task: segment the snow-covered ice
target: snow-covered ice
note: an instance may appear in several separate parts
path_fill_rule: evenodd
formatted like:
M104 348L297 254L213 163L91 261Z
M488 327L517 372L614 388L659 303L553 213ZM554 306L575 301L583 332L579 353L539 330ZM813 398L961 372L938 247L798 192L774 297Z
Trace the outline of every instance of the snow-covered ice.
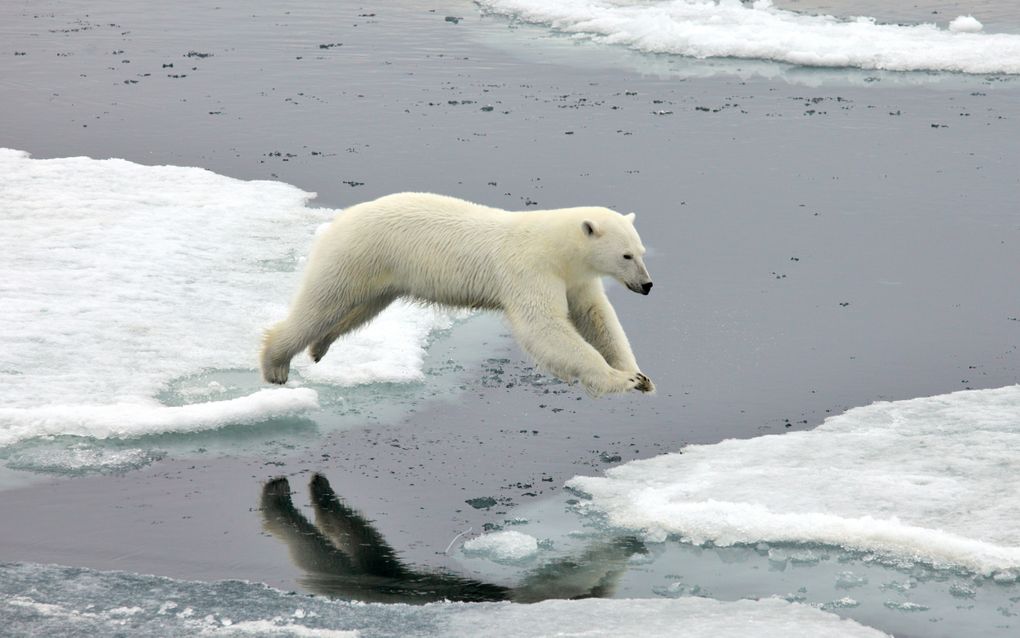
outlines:
M198 168L142 165L117 159L99 160L82 157L38 160L21 151L0 148L0 297L4 303L0 321L0 447L38 436L65 435L124 438L166 432L194 431L241 423L252 423L307 412L317 406L316 391L305 388L264 389L242 396L220 397L205 378L199 388L190 388L185 380L218 370L251 370L253 387L258 385L257 354L263 329L284 316L315 230L339 211L308 206L314 195L280 182L236 180ZM303 354L295 359L296 368L310 381L337 385L420 380L427 339L433 330L451 326L453 314L399 302L382 314L378 321L334 347L322 364L313 367ZM173 383L184 400L205 402L168 406L157 399Z
M747 3L731 0L475 0L484 10L528 22L547 25L560 32L650 53L675 54L697 58L721 57L770 60L798 65L820 67L845 67L897 71L945 71L971 73L1020 73L1020 34L980 34L980 22L970 16L958 18L947 29L931 23L914 25L882 24L867 16L846 20L824 15L817 16L778 9L768 0Z
M580 507L605 518L612 527L643 531L649 540L661 540L672 534L696 544L813 543L883 554L906 560L965 569L1014 580L1020 567L1020 492L1012 488L1020 474L1020 385L1000 389L958 392L934 397L872 404L830 418L813 430L687 447L681 452L629 463L607 470L605 477L574 477L567 486L592 497Z

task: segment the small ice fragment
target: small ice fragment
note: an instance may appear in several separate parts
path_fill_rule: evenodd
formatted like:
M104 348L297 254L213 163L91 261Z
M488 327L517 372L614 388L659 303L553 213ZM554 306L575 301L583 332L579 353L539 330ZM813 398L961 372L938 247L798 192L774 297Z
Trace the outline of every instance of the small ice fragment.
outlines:
M788 552L777 548L772 548L768 550L768 560L772 563L785 564L790 558Z
M844 597L836 600L828 602L822 605L822 610L829 611L837 609L848 609L860 606L860 602L855 599L848 597Z
M502 531L477 537L464 543L463 548L465 554L485 557L495 562L502 563L513 563L530 558L538 552L538 542L535 537L516 531Z
M949 23L949 31L960 33L975 33L980 32L983 28L983 24L971 15L964 16L960 15Z
M837 574L836 585L836 589L848 589L865 585L869 582L866 576L859 576L850 571L845 571Z
M927 611L931 608L927 606L907 601L905 602L889 601L885 601L884 606L890 609L906 612L918 612Z
M687 591L687 586L681 582L672 582L665 586L656 586L652 588L653 593L659 596L670 598L676 598L685 595Z
M789 560L796 564L817 564L823 559L817 552L805 549L805 550L796 551L789 554Z

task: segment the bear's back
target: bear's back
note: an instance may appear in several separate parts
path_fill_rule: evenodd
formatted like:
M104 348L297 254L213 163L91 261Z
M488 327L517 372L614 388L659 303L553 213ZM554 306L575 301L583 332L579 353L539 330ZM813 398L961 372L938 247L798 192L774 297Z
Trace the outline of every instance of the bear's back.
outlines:
M346 252L360 263L371 263L398 288L395 292L451 305L496 306L500 295L502 275L506 265L505 247L512 224L513 213L476 204L452 197L425 193L399 193L351 207L338 216L333 232Z

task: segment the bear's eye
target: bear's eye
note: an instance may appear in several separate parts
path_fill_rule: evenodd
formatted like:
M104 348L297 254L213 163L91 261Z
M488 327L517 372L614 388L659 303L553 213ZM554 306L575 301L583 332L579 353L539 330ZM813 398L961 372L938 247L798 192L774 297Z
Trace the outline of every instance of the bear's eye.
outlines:
M633 259L633 255L628 253L626 254L624 254L623 257L626 260L631 260Z

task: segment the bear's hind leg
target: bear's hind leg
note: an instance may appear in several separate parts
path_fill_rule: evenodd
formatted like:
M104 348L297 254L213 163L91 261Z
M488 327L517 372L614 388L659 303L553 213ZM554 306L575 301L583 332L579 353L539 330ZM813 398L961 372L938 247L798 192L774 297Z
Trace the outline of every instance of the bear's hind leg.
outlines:
M390 305L395 298L391 296L382 296L367 301L355 307L347 313L327 332L312 343L309 347L309 356L318 363L327 352L333 342L342 335L354 330L369 322L383 310Z
M294 305L287 319L277 324L266 332L261 355L261 367L264 379L268 382L278 384L286 383L292 358L312 343L324 337L351 309L351 304L341 303L328 307L332 300L310 300L302 295Z
M313 326L302 325L291 318L277 324L266 332L261 353L260 361L263 377L268 383L285 384L288 378L291 359L327 328L317 328Z

